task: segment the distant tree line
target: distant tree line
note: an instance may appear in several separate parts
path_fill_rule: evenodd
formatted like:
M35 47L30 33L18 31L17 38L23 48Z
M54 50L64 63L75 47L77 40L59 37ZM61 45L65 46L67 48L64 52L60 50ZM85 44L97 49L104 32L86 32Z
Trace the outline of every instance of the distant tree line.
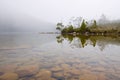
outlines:
M89 25L88 27L88 22L83 19L81 25L77 27L73 27L75 26L73 25L64 26L63 23L57 23L57 25L56 29L60 31L62 31L60 32L64 34L69 33L81 33L90 32L90 27L92 29L93 28L97 28L97 23L95 19L92 24L93 25Z
M93 35L107 35L116 34L120 34L120 25L115 26L110 23L106 22L108 23L100 24L96 22L98 21L94 20L90 21L92 22L88 22L84 19L81 19L81 16L79 20L79 18L75 19L77 20L75 21L76 20L72 21L77 23L78 26L73 25L70 21L70 24L66 26L62 24L64 23L60 22L62 23L57 23L57 25L56 29L58 30L63 34L73 34L77 35L81 34L85 34L90 35L88 34ZM108 25L110 24L113 26ZM105 19L105 16L104 17Z

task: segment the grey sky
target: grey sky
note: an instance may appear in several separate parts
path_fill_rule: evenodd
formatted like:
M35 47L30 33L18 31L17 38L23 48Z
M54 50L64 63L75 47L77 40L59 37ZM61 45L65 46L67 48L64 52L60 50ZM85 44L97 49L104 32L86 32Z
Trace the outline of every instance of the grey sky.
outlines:
M103 14L107 15L110 19L119 19L120 17L120 9L119 11L120 5L120 0L0 0L0 14L2 14L2 16L7 17L11 15L22 14L24 14L29 15L42 20L50 22L55 23L61 20L69 19L71 17L76 16L74 17L81 16L87 19L94 19L92 18L98 19L102 13Z

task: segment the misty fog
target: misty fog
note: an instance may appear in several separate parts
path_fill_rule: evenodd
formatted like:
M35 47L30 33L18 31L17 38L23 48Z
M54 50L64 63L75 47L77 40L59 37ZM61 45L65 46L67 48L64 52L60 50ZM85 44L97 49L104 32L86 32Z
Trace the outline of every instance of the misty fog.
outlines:
M107 15L108 18L113 20L118 19L120 18L119 13L120 15L120 11L118 10L120 2L119 0L82 0L0 0L0 32L38 32L51 31L55 31L55 27L57 22L62 21L60 22L64 22L74 16L74 17L78 17L81 16L86 19L88 20L93 19L99 19L100 15L103 14Z

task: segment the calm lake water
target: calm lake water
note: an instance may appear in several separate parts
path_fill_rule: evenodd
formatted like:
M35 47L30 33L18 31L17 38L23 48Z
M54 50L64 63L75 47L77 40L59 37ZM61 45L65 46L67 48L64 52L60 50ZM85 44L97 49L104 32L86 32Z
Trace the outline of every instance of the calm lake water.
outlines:
M18 33L13 33L9 34L8 33L4 34L0 34L0 80L120 80L120 37L111 36L107 37L103 36L76 36L53 34L41 34L33 33L29 34L29 33L24 34Z

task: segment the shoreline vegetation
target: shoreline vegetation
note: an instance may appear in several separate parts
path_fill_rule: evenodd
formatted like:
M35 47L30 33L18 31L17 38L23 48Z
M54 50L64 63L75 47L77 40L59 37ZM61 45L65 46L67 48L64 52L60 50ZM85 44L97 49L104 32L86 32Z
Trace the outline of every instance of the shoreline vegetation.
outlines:
M63 24L62 22L58 23L57 24L56 30L60 31L61 34L64 34L77 35L75 36L80 35L87 35L85 36L90 35L107 35L105 36L110 35L118 35L119 37L120 33L120 22L118 21L108 21L104 15L102 15L102 19L101 19L97 22L96 20L86 21L87 20L80 18L82 17L76 18L70 22L69 23L68 25L63 25Z

